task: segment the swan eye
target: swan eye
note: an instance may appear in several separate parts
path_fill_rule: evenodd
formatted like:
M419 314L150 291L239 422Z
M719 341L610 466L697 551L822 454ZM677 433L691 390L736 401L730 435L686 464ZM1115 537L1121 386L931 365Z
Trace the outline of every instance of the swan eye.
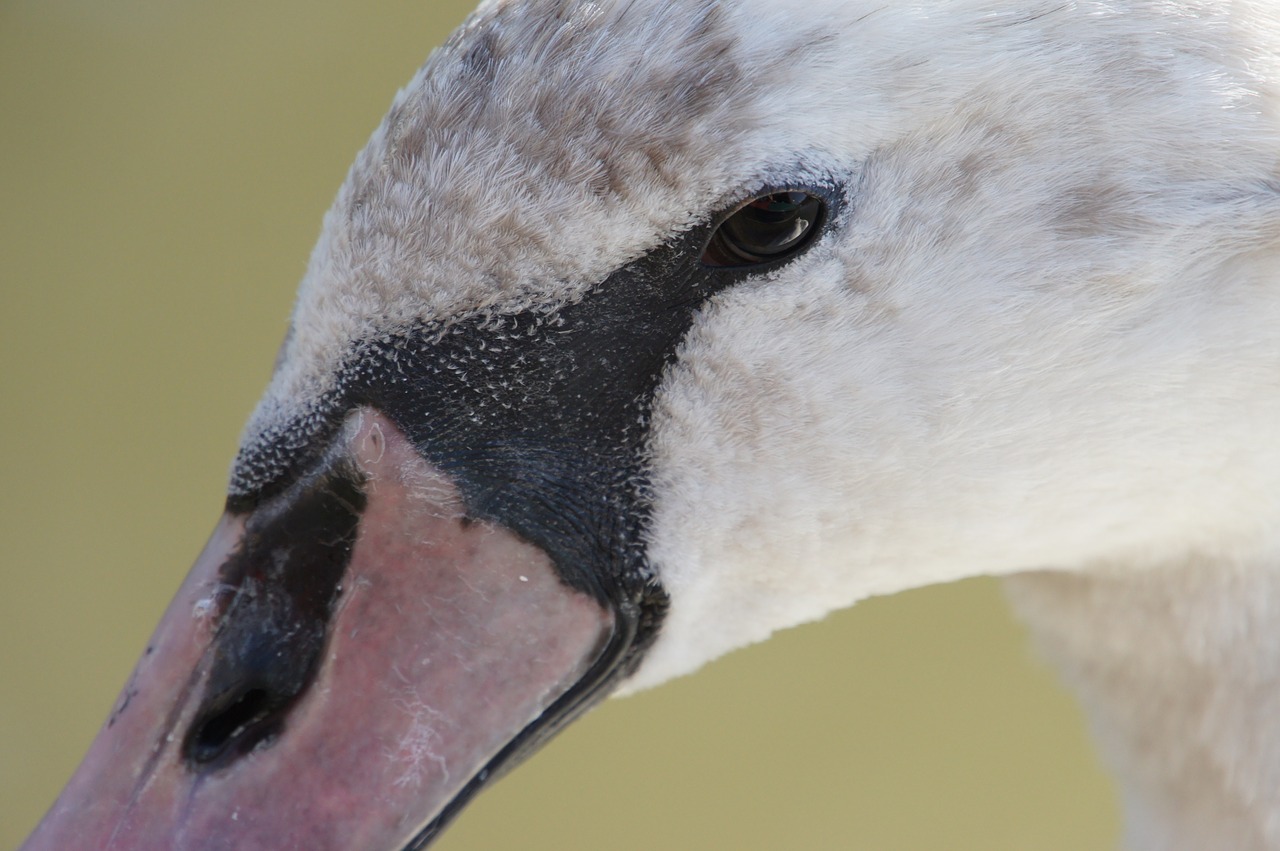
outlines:
M816 232L824 211L823 201L815 195L802 191L782 191L761 196L750 201L728 216L713 234L702 255L702 264L715 267L755 265L783 259L796 253L807 245Z

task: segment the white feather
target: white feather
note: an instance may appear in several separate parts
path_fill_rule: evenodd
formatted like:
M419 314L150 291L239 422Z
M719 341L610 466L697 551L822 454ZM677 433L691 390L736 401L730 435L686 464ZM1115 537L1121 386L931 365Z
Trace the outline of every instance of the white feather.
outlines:
M864 3L682 0L527 4L492 0L401 94L340 192L303 285L286 354L248 435L268 429L322 394L349 343L403 323L564 304L646 250L767 183L835 177L849 189L844 217L819 246L776 273L720 294L700 312L659 392L652 418L650 559L672 599L671 614L632 689L688 672L725 652L872 595L979 574L1019 574L1015 597L1082 694L1126 787L1136 848L1280 848L1280 643L1276 638L1280 584L1280 207L1280 20L1269 2Z

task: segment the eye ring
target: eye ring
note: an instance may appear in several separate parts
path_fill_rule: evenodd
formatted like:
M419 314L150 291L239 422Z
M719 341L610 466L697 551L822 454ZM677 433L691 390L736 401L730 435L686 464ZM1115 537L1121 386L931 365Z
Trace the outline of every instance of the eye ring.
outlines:
M826 204L820 196L802 189L776 191L758 196L741 205L723 220L712 235L701 256L702 265L713 267L741 267L772 263L795 255L808 246L818 232L826 214Z

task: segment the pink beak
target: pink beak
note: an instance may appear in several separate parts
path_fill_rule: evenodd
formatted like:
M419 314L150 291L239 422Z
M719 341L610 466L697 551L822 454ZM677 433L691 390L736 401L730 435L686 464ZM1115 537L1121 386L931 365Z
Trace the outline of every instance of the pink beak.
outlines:
M582 683L595 681L620 630L610 608L563 583L546 553L501 527L466 517L455 486L422 458L388 417L366 407L352 413L319 465L247 513L226 513L170 606L113 711L75 775L23 848L27 851L113 851L158 849L397 849L423 846L484 781L519 757L583 706Z

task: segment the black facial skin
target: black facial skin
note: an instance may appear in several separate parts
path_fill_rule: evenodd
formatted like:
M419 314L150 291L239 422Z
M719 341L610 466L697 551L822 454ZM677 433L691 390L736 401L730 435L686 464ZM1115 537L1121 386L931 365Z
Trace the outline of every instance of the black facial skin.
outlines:
M612 685L632 672L656 637L669 600L644 560L642 532L649 518L645 463L650 405L664 372L701 307L713 294L782 266L809 249L839 216L844 196L838 183L762 187L759 195L798 189L819 197L825 206L810 238L785 255L745 266L705 265L703 253L716 230L737 208L728 210L619 269L577 301L548 314L532 312L474 318L448 325L424 323L354 347L333 389L302 418L277 427L240 451L233 472L227 509L239 513L272 503L297 481L326 466L324 455L346 414L357 406L372 406L392 419L425 458L453 478L470 517L498 523L545 550L565 584L596 599L616 615L615 635L586 676L508 744L408 847L423 848L483 785L511 767L609 692Z

